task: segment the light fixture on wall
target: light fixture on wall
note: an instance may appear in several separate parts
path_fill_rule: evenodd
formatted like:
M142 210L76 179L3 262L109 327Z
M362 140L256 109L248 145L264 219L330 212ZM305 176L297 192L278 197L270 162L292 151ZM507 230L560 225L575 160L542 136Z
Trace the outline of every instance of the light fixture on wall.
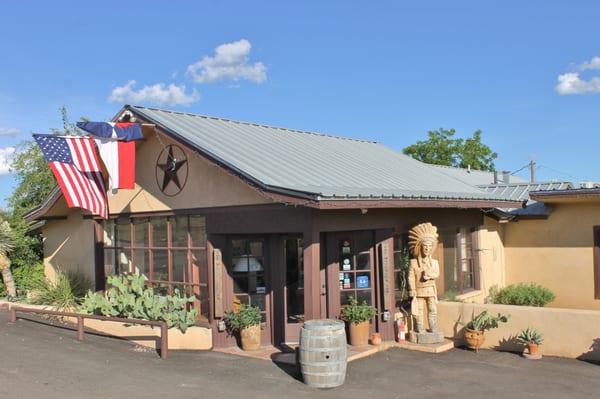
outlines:
M361 214L367 214L368 210L369 209L363 208L361 208Z

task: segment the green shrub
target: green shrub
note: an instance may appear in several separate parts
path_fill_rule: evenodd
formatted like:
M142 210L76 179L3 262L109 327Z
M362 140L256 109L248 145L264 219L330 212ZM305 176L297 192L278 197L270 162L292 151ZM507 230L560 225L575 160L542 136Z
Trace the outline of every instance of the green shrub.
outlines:
M370 306L364 301L361 305L354 297L350 297L348 305L343 306L341 311L341 315L342 319L350 323L354 324L358 324L367 321L371 320L376 314L376 310L374 307Z
M262 320L261 312L260 308L255 306L249 305L241 304L240 308L238 312L226 312L225 319L228 329L233 332L242 330L249 327L255 326L260 324Z
M555 299L554 293L549 289L534 283L522 283L510 285L491 294L491 299L494 304L501 304L523 306L533 306L542 307Z
M531 328L526 329L521 331L517 337L517 341L522 344L526 345L531 343L541 345L544 339L541 333L535 329Z
M114 317L159 321L165 321L169 328L176 327L185 333L186 329L195 324L198 311L195 309L187 310L188 304L193 302L197 298L181 295L176 288L173 295L161 295L155 292L153 288L145 285L146 277L136 275L108 276L107 283L110 287L104 294L88 292L79 310L85 313Z
M54 281L44 278L31 282L32 286L31 294L29 300L30 303L38 305L48 305L57 307L60 310L75 310L82 302L83 298L92 285L90 281L79 273L71 271L64 272L59 270L56 274Z

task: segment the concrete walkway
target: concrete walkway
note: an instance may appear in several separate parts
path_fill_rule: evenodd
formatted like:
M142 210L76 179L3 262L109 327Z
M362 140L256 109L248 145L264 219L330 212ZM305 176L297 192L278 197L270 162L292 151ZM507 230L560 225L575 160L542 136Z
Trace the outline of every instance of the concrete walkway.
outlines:
M80 343L74 339L74 332L21 319L14 325L7 324L7 313L0 310L0 398L277 398L323 397L328 398L484 398L600 398L600 366L574 360L545 358L540 361L527 361L514 354L485 351L475 354L469 351L455 350L438 355L394 349L349 364L347 382L343 387L324 391L309 388L300 382L290 366L215 352L172 352L169 360L160 360L155 352L137 349L128 343L115 339L86 335L86 342Z

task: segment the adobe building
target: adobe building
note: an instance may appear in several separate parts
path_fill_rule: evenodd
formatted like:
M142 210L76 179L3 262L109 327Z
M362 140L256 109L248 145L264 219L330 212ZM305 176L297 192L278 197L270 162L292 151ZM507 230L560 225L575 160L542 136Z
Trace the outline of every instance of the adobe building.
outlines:
M57 268L78 270L94 281L97 290L104 290L106 275L127 272L144 274L151 284L171 293L176 288L197 296L203 324L212 328L214 346L230 346L235 342L217 327L225 312L244 302L260 307L263 313L262 343L267 344L296 343L303 320L338 317L349 296L376 306L378 313L371 326L387 340L394 339L393 317L402 299L399 274L407 231L416 224L429 221L438 227L440 240L436 254L444 277L437 280L440 297L447 291L462 293L480 290L481 239L486 237L483 218L496 208L517 208L522 202L485 192L459 177L468 171L432 167L377 143L327 135L136 106L125 106L116 116L129 109L143 126L145 139L137 143L136 188L108 195L110 218L107 222L78 209L69 209L59 190L55 190L40 207L27 215L30 220L43 221L44 265L49 278Z

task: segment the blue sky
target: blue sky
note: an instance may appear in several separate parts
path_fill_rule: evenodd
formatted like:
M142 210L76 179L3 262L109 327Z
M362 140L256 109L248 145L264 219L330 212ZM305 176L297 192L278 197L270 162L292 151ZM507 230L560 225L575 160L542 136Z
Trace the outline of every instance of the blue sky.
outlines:
M0 21L0 162L14 145L34 132L47 132L62 125L58 108L65 104L73 121L83 115L97 121L111 118L123 101L276 125L375 140L400 150L438 127L454 128L463 136L481 128L485 142L498 152L497 169L516 170L534 158L539 166L539 179L600 180L598 152L600 145L600 57L597 23L600 3L580 1L429 2L355 1L251 2L245 1L169 2L167 7L151 7L148 2L54 2L19 1L3 4ZM11 174L0 175L0 199L9 195L14 182Z

